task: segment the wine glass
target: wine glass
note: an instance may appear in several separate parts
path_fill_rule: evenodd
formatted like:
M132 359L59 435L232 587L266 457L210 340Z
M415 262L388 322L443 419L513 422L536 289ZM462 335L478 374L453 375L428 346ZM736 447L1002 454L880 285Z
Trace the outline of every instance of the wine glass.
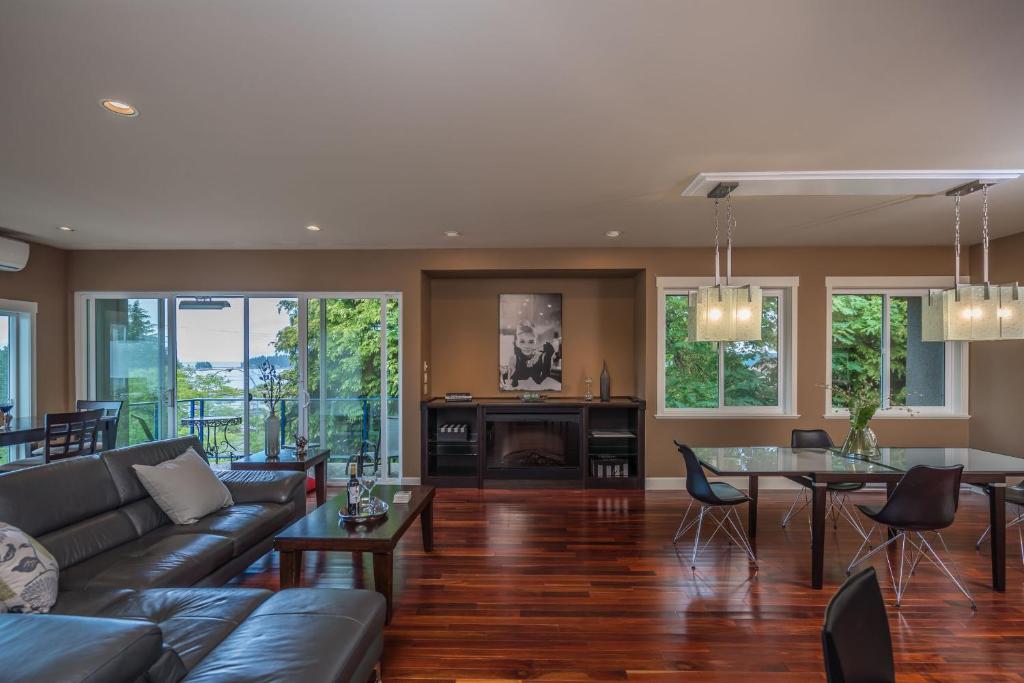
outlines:
M360 483L366 494L367 508L371 510L375 509L374 499L372 495L373 490L379 481L376 472L371 473L365 468L363 472L359 477Z

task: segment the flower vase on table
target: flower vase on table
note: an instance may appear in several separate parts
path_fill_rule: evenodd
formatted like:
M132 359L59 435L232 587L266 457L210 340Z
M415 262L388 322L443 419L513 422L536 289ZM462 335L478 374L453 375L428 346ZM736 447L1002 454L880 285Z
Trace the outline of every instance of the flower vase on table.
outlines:
M871 458L880 457L877 438L870 426L870 422L881 406L881 395L878 389L869 381L857 377L849 387L833 387L834 405L845 407L850 413L850 430L841 450L843 455L855 455Z
M264 361L260 367L260 389L270 413L265 422L265 443L264 452L268 458L277 458L281 450L281 421L276 412L276 407L281 395L281 381L278 375L276 367L268 361Z

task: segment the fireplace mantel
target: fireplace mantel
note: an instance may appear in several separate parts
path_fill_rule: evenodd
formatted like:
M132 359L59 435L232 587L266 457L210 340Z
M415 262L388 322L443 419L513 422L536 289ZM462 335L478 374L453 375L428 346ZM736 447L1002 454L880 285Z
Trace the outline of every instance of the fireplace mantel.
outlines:
M424 483L441 486L642 488L644 463L644 401L630 397L614 397L608 402L586 401L579 397L560 397L531 402L502 397L488 397L466 402L447 402L440 398L422 402L422 439L421 478Z

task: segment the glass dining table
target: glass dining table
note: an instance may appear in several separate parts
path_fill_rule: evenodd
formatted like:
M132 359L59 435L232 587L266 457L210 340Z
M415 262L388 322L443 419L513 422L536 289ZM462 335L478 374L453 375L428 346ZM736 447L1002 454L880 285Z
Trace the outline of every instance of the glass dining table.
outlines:
M1007 478L1024 477L1024 459L970 448L881 448L879 456L845 455L836 450L753 447L693 448L703 466L715 475L726 477L747 477L749 482L748 534L753 542L757 532L758 478L763 476L806 477L813 481L811 502L812 528L811 559L811 587L819 589L823 586L826 513L826 485L835 482L885 483L889 493L907 470L917 465L945 466L964 465L962 482L990 487L989 510L991 529L991 565L993 590L1005 591L1006 575L1005 490Z

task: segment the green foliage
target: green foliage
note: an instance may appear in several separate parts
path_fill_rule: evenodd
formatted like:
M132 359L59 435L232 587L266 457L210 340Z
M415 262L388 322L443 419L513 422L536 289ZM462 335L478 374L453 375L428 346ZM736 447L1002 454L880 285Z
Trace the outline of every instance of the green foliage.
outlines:
M719 344L710 342L691 342L687 340L688 324L688 297L684 295L666 296L665 372L666 380L666 406L677 408L719 408ZM778 406L778 297L765 297L763 301L762 324L762 340L725 343L722 350L722 360L725 376L725 406Z
M840 395L851 396L872 390L880 399L882 382L883 295L871 294L845 294L832 296L832 367L833 407L849 407L840 401ZM890 297L890 386L893 405L904 405L906 401L907 321L908 298Z

